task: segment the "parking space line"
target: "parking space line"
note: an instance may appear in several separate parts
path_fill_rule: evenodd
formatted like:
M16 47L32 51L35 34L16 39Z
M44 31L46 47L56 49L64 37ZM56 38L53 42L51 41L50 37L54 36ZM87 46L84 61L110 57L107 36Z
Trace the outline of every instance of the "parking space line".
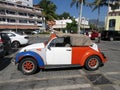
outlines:
M34 90L73 90L83 88L90 88L91 87L92 88L90 84L74 84L76 85L71 85L57 86L52 87L38 88L34 88ZM30 90L30 89L29 88L29 90Z
M4 80L6 81L2 80L4 81L0 81L0 84L9 83L16 83L30 81L34 81L32 80L36 81L34 80L38 81L47 80L55 79L59 79L64 78L62 79L71 78L82 77L82 75L71 75L67 76L58 76L54 77L56 76L51 77L41 78L36 77L32 77L21 79L23 78L19 79L18 79Z
M104 75L111 75L120 74L120 72L105 72Z

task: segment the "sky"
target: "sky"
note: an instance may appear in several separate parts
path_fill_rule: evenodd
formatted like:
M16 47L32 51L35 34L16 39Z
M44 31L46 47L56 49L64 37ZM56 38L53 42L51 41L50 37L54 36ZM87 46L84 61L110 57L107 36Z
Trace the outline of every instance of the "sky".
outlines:
M57 7L56 13L59 14L63 14L61 13L66 12L70 13L70 15L75 17L76 19L79 15L78 12L79 14L79 10L78 10L75 5L72 7L70 7L70 5L72 1L73 0L51 0ZM95 11L91 11L93 10L89 7L83 6L83 10L82 17L88 18L89 20L92 19L97 19L98 15L98 13L97 8ZM101 11L100 17L100 21L105 21L105 17L107 14L107 7L102 7L100 13ZM33 0L33 3L36 4L40 2L42 0Z

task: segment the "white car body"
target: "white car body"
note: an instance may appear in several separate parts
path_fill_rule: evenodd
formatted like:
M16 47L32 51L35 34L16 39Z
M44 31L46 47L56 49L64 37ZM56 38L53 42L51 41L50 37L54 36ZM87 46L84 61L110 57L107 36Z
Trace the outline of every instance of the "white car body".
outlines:
M16 41L19 42L20 45L24 45L29 43L29 39L24 37L28 37L28 35L21 35L16 33L12 31L3 31L3 32L7 33L11 40L11 44L12 43Z

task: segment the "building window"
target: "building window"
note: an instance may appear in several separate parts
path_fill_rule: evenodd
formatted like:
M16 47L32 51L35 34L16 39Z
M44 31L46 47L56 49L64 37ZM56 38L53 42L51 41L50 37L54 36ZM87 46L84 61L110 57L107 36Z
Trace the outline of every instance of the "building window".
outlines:
M15 21L17 20L8 18L7 21L8 22L12 23L17 22Z
M19 23L27 23L27 20L19 20Z
M12 14L15 15L15 12L14 11L6 10L7 15L8 14Z
M37 21L38 24L42 24L42 21Z
M31 21L30 19L29 23L33 23L34 25L35 21Z
M5 14L5 10L0 10L0 14Z
M19 12L18 14L22 16L27 16L27 13L25 13Z
M119 5L117 3L115 6L114 4L111 8L112 10L119 9Z
M114 30L115 29L116 21L115 19L110 19L109 22L109 30Z
M109 27L115 27L116 20L114 19L110 19L109 22Z
M15 6L14 5L13 3L7 3L7 5L11 6Z
M5 18L0 18L0 21L4 21L5 23Z
M31 18L34 17L34 14L29 14L27 15Z

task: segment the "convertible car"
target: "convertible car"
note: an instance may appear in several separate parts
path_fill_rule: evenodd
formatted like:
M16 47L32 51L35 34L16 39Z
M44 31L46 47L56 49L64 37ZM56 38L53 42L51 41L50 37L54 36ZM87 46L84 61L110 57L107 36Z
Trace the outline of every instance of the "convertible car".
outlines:
M23 48L17 53L15 57L12 61L13 63L18 65L18 69L24 74L28 75L33 74L37 71L38 68L43 69L50 67L60 67L58 68L69 66L67 67L78 66L83 67L86 69L91 71L96 70L101 66L107 61L107 59L103 53L100 50L96 44L91 41L89 37L84 35L78 34L51 34L51 35L48 41L43 43L38 43L30 45L27 46Z

